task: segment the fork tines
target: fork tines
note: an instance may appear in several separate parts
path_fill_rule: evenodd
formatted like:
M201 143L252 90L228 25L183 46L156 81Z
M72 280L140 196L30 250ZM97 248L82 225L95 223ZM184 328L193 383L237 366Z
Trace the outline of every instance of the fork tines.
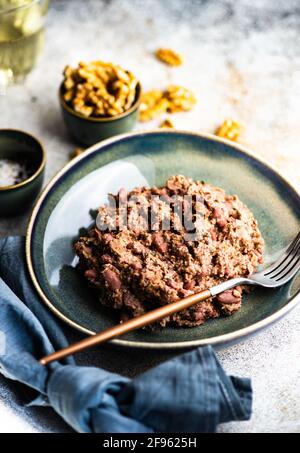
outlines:
M274 263L272 267L268 268L264 275L267 277L276 281L286 280L292 277L299 270L300 266L300 231L296 237L288 247L283 255Z

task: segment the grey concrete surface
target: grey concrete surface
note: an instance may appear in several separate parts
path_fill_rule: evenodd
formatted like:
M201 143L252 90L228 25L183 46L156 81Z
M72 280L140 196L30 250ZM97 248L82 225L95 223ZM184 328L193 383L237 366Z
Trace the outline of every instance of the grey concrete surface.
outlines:
M299 116L300 112L300 10L298 1L235 0L173 0L169 1L149 0L85 0L53 0L47 20L46 46L37 68L29 75L24 84L11 87L5 96L0 96L0 127L12 127L26 130L34 134L43 141L48 156L46 182L68 161L68 154L75 146L69 138L62 122L57 99L57 91L64 65L97 58L117 62L135 72L145 89L160 88L171 82L184 85L194 90L198 99L197 107L192 112L174 115L172 119L178 128L196 131L212 132L225 117L234 117L245 125L240 141L281 171L299 190L300 186L299 160L300 144ZM237 422L220 426L221 432L300 432L300 305L295 310L271 328L251 339L218 353L221 362L229 373L252 377L254 393L254 411L250 422ZM70 430L51 410L24 408L15 384L0 377L0 432L13 431L62 432ZM165 354L150 353L142 358L137 352L117 351L106 346L79 357L79 363L94 364L129 375L136 374L169 357ZM171 47L183 53L186 63L180 68L169 68L156 61L152 52L159 46ZM27 215L0 221L0 235L24 234ZM143 125L138 125L136 129L150 129L158 125L158 121Z

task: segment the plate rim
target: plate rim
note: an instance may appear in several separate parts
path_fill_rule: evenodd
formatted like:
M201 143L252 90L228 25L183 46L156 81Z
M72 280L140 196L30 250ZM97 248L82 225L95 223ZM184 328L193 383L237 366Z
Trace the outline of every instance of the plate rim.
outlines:
M99 142L87 148L85 152L73 159L59 170L50 180L40 194L36 202L30 215L26 230L25 247L25 254L27 266L31 280L37 292L41 299L52 312L60 319L75 329L89 335L95 335L97 332L92 331L82 326L76 322L70 319L54 306L50 299L47 297L38 281L33 265L31 251L33 232L36 220L40 209L47 195L63 175L80 161L102 148L119 141L136 136L144 136L157 134L170 135L174 135L178 134L195 136L203 139L207 139L222 143L231 147L238 151L239 153L256 161L264 166L273 173L300 198L300 191L289 181L272 165L256 153L246 146L233 142L229 140L212 134L182 130L170 130L152 129L154 130L132 132L118 135ZM234 343L238 340L245 338L271 325L280 319L295 307L300 301L300 288L297 293L289 299L285 305L273 314L251 325L235 331L221 335L203 339L177 342L173 343L168 342L162 343L116 339L112 339L107 343L133 348L169 350L181 349L209 345L220 346L227 343Z

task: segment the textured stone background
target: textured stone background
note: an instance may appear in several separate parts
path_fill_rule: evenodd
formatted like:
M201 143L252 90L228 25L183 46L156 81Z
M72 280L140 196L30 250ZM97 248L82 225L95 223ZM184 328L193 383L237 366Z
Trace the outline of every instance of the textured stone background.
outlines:
M13 127L26 130L36 135L43 141L48 157L46 181L68 161L68 154L74 147L67 134L62 123L57 100L57 88L61 80L61 72L66 63L75 64L80 60L99 58L115 61L133 70L141 80L145 89L162 87L171 82L185 85L194 90L199 101L194 111L172 117L176 126L183 129L210 132L227 116L234 117L245 124L245 130L240 140L279 169L293 183L300 189L299 157L300 147L299 108L300 92L300 10L298 1L240 0L219 1L215 0L106 0L53 0L47 19L46 47L38 66L30 75L24 84L10 88L5 96L0 96L0 127ZM282 321L263 333L241 344L219 352L219 358L229 373L252 377L254 390L254 411L251 421L224 425L219 431L228 432L300 432L300 306ZM26 431L59 432L69 430L50 409L25 409L15 393L16 385L0 378L0 431ZM81 363L93 363L128 374L141 371L167 357L161 354L150 353L143 359L135 352L123 354L105 346L80 358ZM185 57L185 65L175 69L166 67L155 60L152 53L159 46L169 46L182 52ZM0 221L0 235L24 234L27 216L7 221ZM152 128L156 122L136 128Z

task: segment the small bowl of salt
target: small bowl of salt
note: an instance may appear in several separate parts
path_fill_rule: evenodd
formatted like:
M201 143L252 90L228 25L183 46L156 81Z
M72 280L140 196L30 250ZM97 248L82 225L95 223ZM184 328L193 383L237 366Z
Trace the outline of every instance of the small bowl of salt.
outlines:
M38 140L31 135L22 131L11 129L0 129L0 217L6 217L20 214L29 209L35 200L41 189L44 177L45 161L45 153L42 146Z

